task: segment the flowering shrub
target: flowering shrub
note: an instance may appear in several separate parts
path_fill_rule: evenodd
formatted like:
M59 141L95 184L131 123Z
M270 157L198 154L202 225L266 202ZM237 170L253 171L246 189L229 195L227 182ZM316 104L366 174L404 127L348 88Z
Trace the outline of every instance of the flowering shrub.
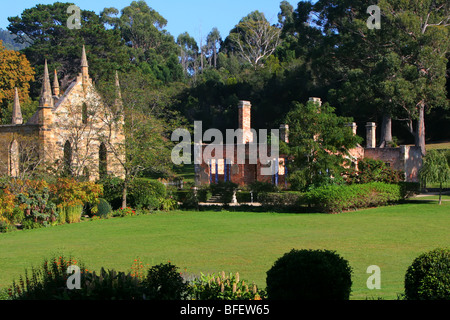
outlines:
M59 223L72 222L79 222L83 210L83 206L87 203L94 205L92 212L97 212L98 199L102 192L102 186L89 182L80 182L73 179L66 178L59 179L54 183L48 183L43 180L29 180L11 179L3 183L0 189L0 221L12 223L20 223L26 228L33 228L39 226L47 226ZM17 213L23 211L23 216Z
M78 261L71 257L66 259L63 255L49 260L46 259L39 268L33 268L30 276L26 270L25 275L20 277L18 282L14 281L12 285L8 290L8 293L11 299L16 300L36 300L61 299L65 297L68 297L69 291L67 287L67 270L70 265L78 265ZM84 266L79 265L81 273L84 275L88 271Z
M113 212L113 216L118 217L125 217L134 216L136 215L136 211L129 207L125 207L127 208L121 208Z
M102 186L89 181L81 182L74 179L68 178L59 178L55 184L51 185L51 188L53 193L57 199L58 207L67 207L83 205L87 203L92 204L96 204L92 211L95 213L97 210L96 206L98 203L98 198L102 195L103 191L103 187Z
M202 273L200 277L195 279L190 284L192 291L192 298L195 300L262 300L265 296L265 292L257 288L257 287L254 283L250 284L244 280L240 280L239 273L226 275L223 271L221 275L209 274L206 275Z

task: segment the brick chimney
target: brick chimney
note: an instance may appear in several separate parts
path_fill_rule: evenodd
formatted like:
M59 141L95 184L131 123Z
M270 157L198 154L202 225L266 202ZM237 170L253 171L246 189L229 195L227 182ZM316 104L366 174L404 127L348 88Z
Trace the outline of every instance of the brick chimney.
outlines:
M280 141L282 141L286 143L289 143L289 125L285 124L281 124L280 127Z
M358 135L357 134L357 125L354 121L353 123L348 123L347 126L351 128L354 136Z
M239 108L239 129L243 130L243 140L238 142L243 144L252 143L253 141L253 135L251 129L251 104L249 101L245 101L241 100L243 101L239 101L238 110Z
M322 104L321 98L315 97L310 97L309 100L309 102L313 102L317 104L318 104L319 107L323 105Z
M374 122L370 122L366 124L366 148L376 148L376 123Z

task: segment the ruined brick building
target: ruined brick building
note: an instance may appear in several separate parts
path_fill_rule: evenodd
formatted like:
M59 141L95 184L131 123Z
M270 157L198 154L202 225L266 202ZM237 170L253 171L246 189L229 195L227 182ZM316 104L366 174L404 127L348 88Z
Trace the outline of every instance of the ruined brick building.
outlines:
M239 129L243 132L235 142L232 149L227 148L229 141L220 145L215 145L216 150L209 145L201 143L202 159L195 166L196 185L214 184L220 181L230 181L239 185L247 185L257 181L262 182L268 182L280 186L286 186L288 179L287 156L281 154L275 157L270 157L270 152L266 153L268 157L260 158L259 143L252 150L253 140L256 135L251 128L251 103L247 101L239 101ZM377 148L376 143L376 124L371 122L366 124L366 148L360 145L349 151L351 161L357 166L359 160L369 158L382 161L394 169L404 171L407 182L418 182L418 173L422 163L422 155L420 147L404 146L393 148ZM282 124L279 129L279 140L289 143L289 124ZM273 174L262 174L262 168L272 168ZM353 134L357 134L357 123L351 123ZM320 98L310 98L310 101L320 104L322 103ZM238 161L239 153L245 157L245 163ZM217 149L220 151L220 157L216 156ZM209 147L212 152L205 152ZM257 157L250 161L252 155Z
M107 106L95 87L89 75L86 53L83 45L81 63L81 71L76 78L66 89L62 94L60 90L57 73L55 69L52 89L46 60L44 70L44 75L38 110L25 124L23 121L19 98L16 90L11 124L0 126L0 175L8 175L14 177L21 177L32 172L38 168L61 173L61 169L72 176L83 176L93 181L104 174L113 174L120 177L124 176L123 168L120 163L124 161L124 143L123 118L119 115L122 108L118 78L116 73L117 98L114 108Z

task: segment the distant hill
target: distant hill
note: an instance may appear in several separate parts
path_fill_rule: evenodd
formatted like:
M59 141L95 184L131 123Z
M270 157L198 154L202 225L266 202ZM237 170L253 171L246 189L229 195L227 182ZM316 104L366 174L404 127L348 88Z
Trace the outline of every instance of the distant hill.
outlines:
M27 47L29 45L25 44L22 44L16 43L14 39L17 37L13 34L11 34L8 30L4 30L0 28L0 40L4 41L3 42L3 45L9 50L14 50L18 51L23 49Z

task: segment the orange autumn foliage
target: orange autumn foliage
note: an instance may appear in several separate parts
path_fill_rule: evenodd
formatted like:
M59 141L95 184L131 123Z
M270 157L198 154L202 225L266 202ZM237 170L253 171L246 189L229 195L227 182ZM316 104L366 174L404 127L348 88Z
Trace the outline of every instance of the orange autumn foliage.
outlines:
M6 101L13 101L15 92L14 88L17 86L19 94L19 98L21 102L27 102L29 98L30 81L34 81L35 72L25 55L15 50L7 50L3 44L3 43L0 39L0 104L2 104Z

